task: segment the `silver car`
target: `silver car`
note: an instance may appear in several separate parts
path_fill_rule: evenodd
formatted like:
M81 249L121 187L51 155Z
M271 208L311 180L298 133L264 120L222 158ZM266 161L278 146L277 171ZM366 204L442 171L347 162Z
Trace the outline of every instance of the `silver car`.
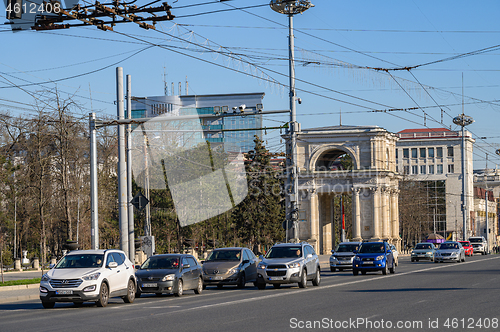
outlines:
M354 251L359 249L361 242L343 242L338 245L336 249L331 251L332 255L330 257L330 271L334 273L337 269L340 271L347 269L352 269L352 264L354 256L355 256Z
M283 284L298 283L299 287L303 288L307 287L307 281L311 279L313 286L319 286L320 282L320 268L319 259L312 246L305 242L301 243L283 243L275 244L267 253L258 266L258 275L256 285L258 289L265 289L267 283L272 284L274 288L278 288Z
M448 261L465 262L465 250L459 242L455 241L449 241L441 243L440 247L436 250L434 260L435 263Z
M435 247L433 243L418 243L412 251L411 254L411 262L422 260L427 260L434 261L435 253L436 248Z

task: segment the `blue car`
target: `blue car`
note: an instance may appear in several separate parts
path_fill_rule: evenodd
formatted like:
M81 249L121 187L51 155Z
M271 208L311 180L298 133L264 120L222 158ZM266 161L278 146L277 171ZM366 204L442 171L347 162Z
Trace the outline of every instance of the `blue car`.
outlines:
M360 271L363 275L367 273L365 272L380 271L385 275L390 271L390 273L395 273L396 264L390 245L386 242L364 242L356 253L356 255L353 260L353 275L357 275Z

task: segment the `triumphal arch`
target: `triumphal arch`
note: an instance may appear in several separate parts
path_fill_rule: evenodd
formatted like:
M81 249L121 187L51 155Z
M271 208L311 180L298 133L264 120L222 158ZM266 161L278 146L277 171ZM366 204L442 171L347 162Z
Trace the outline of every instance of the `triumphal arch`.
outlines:
M333 126L299 130L297 134L297 149L299 192L298 203L300 215L296 234L299 240L311 243L318 253L328 254L334 245L333 236L332 199L334 195L349 193L352 197L352 240L358 241L367 240L376 241L385 240L400 247L398 207L398 178L395 155L397 136L382 128L375 126ZM352 161L352 167L348 170L338 166L339 156L348 155Z

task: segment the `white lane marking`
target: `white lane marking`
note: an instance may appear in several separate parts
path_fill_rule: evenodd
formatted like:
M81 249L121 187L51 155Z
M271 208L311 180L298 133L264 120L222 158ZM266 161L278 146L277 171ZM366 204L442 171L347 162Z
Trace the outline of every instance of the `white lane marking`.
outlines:
M227 306L237 304L257 301L291 295L294 295L301 292L308 292L320 290L320 291L325 289L367 282L387 278L391 278L406 275L422 272L446 268L458 266L455 264L449 264L412 271L396 274L381 276L365 279L360 279L343 283L325 286L302 289L292 292L280 293L237 300L211 304L171 311L148 315L143 317L124 319L125 320L147 319L152 317L172 314L180 312L184 312L216 307ZM489 258L461 263L461 265L485 261L495 259L499 259L500 257Z

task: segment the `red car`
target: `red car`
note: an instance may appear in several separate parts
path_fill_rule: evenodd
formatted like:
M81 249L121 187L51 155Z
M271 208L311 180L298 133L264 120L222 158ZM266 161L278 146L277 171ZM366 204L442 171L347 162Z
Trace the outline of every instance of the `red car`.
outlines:
M473 248L469 241L458 241L463 247L465 251L465 255L468 256L473 256Z

